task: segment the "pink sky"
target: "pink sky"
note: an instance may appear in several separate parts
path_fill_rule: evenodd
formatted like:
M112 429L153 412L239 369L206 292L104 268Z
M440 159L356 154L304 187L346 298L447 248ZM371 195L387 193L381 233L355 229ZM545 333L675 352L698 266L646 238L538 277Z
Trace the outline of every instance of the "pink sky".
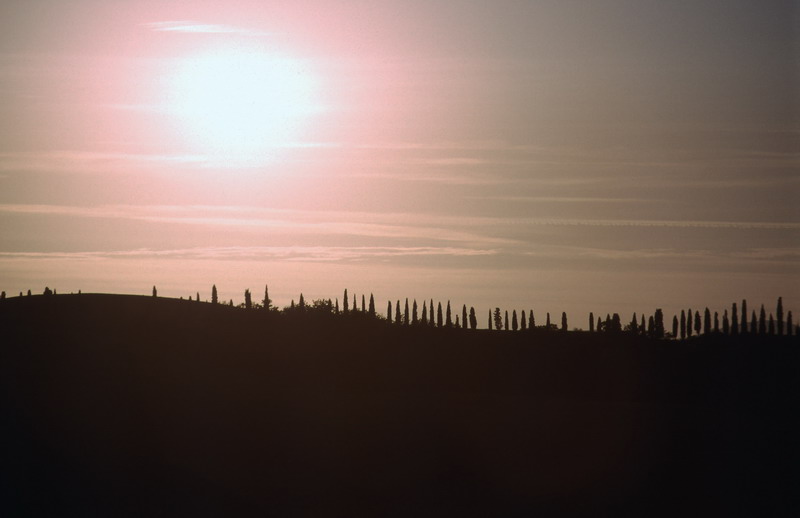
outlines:
M147 294L154 283L163 296L208 295L214 282L222 298L240 301L245 287L259 294L266 282L276 303L286 304L302 291L309 299L374 292L382 309L387 299L450 300L484 311L496 306L571 315L571 326L584 326L587 313L675 311L708 306L719 311L746 297L752 307L783 297L788 310L800 303L800 215L797 202L800 154L791 2L742 0L680 4L644 1L576 2L331 2L77 2L6 4L0 10L0 288L11 294L45 288Z

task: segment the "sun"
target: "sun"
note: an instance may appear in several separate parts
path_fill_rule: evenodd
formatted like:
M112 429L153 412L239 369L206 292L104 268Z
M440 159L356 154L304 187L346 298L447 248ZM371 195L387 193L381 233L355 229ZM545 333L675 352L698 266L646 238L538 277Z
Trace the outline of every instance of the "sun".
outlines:
M182 137L191 148L198 152L213 157L216 161L230 164L257 163L274 156L277 150L297 142L308 119L318 111L317 82L307 62L282 55L256 50L229 49L211 51L181 60L176 66L169 85L169 109L174 115Z

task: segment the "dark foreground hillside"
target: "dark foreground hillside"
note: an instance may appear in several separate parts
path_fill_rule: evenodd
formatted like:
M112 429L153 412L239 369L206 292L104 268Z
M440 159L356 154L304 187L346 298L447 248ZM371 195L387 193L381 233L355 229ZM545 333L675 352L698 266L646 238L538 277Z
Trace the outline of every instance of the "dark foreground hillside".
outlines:
M401 328L365 318L286 316L166 298L85 295L17 298L0 301L0 410L1 414L0 511L1 516L547 516L678 516L796 516L800 508L797 413L800 409L800 343L795 339L707 339L681 343L583 333L525 333Z

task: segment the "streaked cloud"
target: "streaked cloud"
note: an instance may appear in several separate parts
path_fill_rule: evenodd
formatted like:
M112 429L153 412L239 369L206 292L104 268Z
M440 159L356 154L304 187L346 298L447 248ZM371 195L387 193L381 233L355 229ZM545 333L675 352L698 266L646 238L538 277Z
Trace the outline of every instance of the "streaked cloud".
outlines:
M204 23L188 20L178 20L176 21L164 21L148 23L143 25L151 30L161 32L191 33L212 34L229 34L256 35L265 34L264 32L252 31L248 29L226 25Z

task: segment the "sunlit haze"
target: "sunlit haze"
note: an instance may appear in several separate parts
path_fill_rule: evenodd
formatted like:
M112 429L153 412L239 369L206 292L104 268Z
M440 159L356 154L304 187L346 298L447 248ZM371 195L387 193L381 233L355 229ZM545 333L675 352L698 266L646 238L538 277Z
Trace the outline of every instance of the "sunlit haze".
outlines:
M798 117L798 8L792 0L749 0L669 2L651 0L555 1L190 2L56 0L4 3L0 8L0 288L12 296L25 291L148 293L155 284L163 297L209 296L215 283L223 300L241 302L245 288L261 294L267 283L276 305L287 305L302 292L307 300L373 293L381 310L389 299L450 300L457 307L524 309L570 315L570 327L586 327L587 314L650 312L662 307L667 317L693 305L720 311L745 297L754 307L782 296L787 309L800 310L800 121Z

